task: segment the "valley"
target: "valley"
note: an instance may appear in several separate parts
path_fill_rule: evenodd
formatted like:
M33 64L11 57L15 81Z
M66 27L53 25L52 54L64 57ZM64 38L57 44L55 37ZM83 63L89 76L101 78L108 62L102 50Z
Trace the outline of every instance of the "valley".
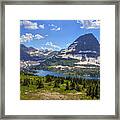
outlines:
M81 36L74 41L68 48L62 49L59 51L55 51L47 49L38 49L31 47L27 47L21 43L20 48L20 80L21 98L22 100L29 99L33 99L38 100L36 99L47 100L67 100L71 99L75 100L80 99L100 99L100 45L96 38L95 38L93 34L89 33L82 36Z

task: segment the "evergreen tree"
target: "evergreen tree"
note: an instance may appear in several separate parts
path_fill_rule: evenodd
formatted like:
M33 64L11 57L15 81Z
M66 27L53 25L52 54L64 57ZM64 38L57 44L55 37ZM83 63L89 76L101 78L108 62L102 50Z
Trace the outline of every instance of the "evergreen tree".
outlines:
M28 88L30 83L29 78L28 80L27 78L23 80L23 86L28 86Z
M80 87L77 83L76 87L76 91L80 92L81 90L80 91Z
M61 78L61 84L65 83L64 82L63 78L62 80Z
M94 89L95 91L94 87L92 87L91 94L92 99L94 99L95 94L94 96Z
M47 75L46 78L46 82L51 82L51 80L52 80L50 75Z
M100 96L100 89L98 85L98 83L95 88L95 96L98 100Z
M90 85L87 89L87 96L91 96L91 87Z
M75 82L71 82L71 86L70 84L71 90L75 89Z
M69 82L67 81L65 90L69 90L70 89Z
M83 88L86 88L86 81L84 80L83 84Z
M44 85L42 80L39 80L37 84L37 89L44 88Z
M59 89L59 84L58 80L55 80L54 84L54 88L58 87Z

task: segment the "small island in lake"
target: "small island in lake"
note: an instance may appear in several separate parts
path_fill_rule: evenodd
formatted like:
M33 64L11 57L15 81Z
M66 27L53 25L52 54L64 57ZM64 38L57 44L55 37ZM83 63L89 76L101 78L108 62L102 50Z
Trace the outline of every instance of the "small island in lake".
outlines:
M100 25L99 27L100 21L98 20L21 20L20 23L20 99L23 100L100 100L100 37Z

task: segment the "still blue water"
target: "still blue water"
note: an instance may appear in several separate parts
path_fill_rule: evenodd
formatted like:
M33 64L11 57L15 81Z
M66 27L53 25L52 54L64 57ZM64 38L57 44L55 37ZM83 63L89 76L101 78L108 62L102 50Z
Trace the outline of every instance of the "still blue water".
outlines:
M66 75L62 73L59 73L47 70L37 70L37 73L34 74L40 76L52 75L50 76L63 77L70 77L68 76L72 77L76 77L81 78L79 77L84 78L90 80L99 80L100 78L99 77L95 77L85 76L84 77L79 75L75 76L77 75Z

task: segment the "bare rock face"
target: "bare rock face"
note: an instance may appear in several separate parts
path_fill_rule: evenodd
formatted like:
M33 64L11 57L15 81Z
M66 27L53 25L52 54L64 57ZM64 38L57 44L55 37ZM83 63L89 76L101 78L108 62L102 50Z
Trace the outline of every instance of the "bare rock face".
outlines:
M74 41L68 48L68 52L65 54L72 54L73 55L78 54L83 56L97 58L99 55L100 57L100 45L98 41L95 36L91 33L87 34L81 36Z

